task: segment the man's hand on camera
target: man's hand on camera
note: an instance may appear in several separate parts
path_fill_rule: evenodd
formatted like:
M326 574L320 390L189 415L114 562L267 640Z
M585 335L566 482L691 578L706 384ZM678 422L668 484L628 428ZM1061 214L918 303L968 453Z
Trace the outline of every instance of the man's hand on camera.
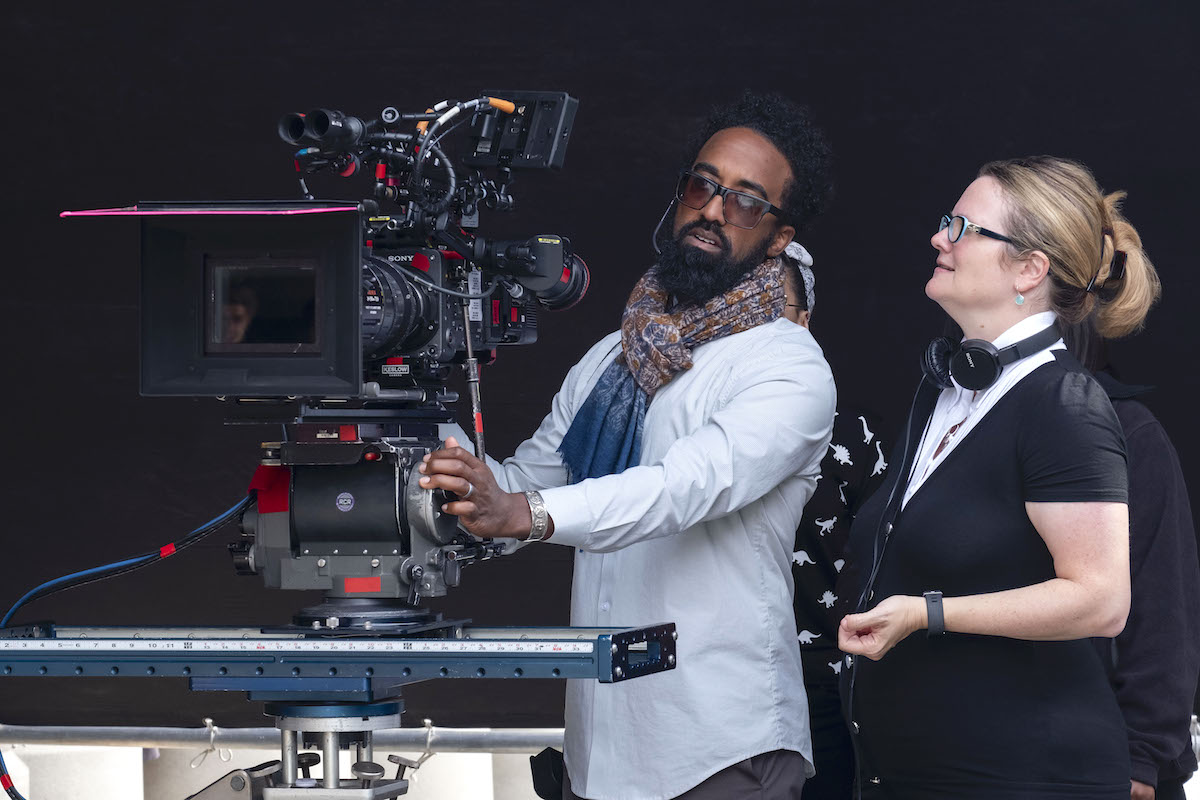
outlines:
M475 536L482 538L502 538L527 539L531 528L531 515L528 502L523 493L508 493L501 490L487 465L461 446L454 437L447 437L444 449L426 455L418 469L424 475L419 482L422 488L444 490L458 497L442 505L443 512L458 516L462 527ZM549 529L553 532L553 520Z

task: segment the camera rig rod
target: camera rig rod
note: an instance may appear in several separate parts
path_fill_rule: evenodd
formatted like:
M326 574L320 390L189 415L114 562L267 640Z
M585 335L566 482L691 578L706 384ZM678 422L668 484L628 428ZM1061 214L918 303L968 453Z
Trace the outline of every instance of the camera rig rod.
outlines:
M472 408L473 422L474 420L473 432L475 455L481 460L485 459L485 449L478 359L475 357L471 336L465 336L467 357L464 366ZM464 330L470 330L470 307L468 302L464 302L462 307L463 311Z

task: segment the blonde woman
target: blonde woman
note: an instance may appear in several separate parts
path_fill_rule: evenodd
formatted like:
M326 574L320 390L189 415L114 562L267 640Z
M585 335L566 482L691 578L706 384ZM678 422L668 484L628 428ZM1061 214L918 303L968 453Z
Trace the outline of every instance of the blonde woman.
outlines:
M1121 428L1104 391L1064 348L1058 329L1091 318L1106 337L1136 330L1159 292L1157 278L1134 230L1118 211L1119 195L1103 195L1087 168L1065 159L1039 157L986 164L930 240L938 255L925 293L942 307L964 332L965 341L936 341L925 356L926 378L887 482L859 512L850 541L864 577L858 612L842 619L838 644L844 652L848 717L859 757L859 790L863 798L1078 798L1124 800L1130 796L1130 770L1125 728L1102 661L1087 637L1113 637L1123 629L1130 603L1126 460Z

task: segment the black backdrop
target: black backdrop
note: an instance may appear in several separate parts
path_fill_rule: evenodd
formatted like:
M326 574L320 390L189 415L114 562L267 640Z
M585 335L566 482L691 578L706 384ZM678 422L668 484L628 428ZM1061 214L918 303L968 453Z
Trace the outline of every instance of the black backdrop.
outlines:
M1158 385L1147 401L1173 435L1192 488L1200 487L1200 433L1192 419L1196 390L1188 300L1195 296L1197 73L1195 4L1094 1L979 3L513 3L461 0L455 3L288 4L234 3L108 5L28 4L4 13L6 225L1 323L5 340L3 557L0 561L0 607L43 580L159 546L225 509L244 493L264 430L225 427L215 401L141 398L137 395L137 226L133 221L59 220L58 211L128 204L140 200L296 197L289 150L273 133L281 113L323 105L370 117L389 104L408 110L489 88L565 89L582 101L564 171L519 176L519 213L485 218L485 235L500 236L555 231L569 236L592 268L592 290L574 311L544 317L538 345L506 350L483 383L491 454L504 457L536 427L567 368L598 338L616 326L626 294L650 261L649 235L669 196L686 136L705 109L750 87L779 90L811 105L835 146L837 197L831 211L801 237L816 258L818 299L812 327L836 373L840 396L880 412L894 438L917 377L917 353L942 324L942 314L921 292L935 258L927 237L984 160L1045 152L1077 158L1091 165L1106 188L1129 190L1128 211L1161 273L1166 293L1143 334L1116 347L1114 358L1127 380ZM235 577L220 536L138 574L47 598L17 617L75 624L264 624L284 621L310 598L265 590L255 578ZM189 694L181 679L0 680L0 722L195 725L205 715L224 725L263 724L257 710L237 695ZM561 624L567 622L571 553L546 545L468 571L462 586L437 607L484 624ZM426 715L443 725L560 725L561 683L510 681L432 681L407 691L410 724ZM366 186L328 178L311 184L326 196L358 197Z

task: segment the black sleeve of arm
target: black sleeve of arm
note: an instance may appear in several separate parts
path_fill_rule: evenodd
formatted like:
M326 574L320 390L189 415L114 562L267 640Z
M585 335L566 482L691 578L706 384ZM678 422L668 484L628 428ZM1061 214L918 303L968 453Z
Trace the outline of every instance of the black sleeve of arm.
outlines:
M1117 659L1113 684L1128 730L1133 779L1156 786L1162 768L1179 758L1190 745L1189 722L1200 669L1200 574L1195 533L1188 498L1177 456L1161 425L1141 405L1127 401L1141 418L1130 427L1124 407L1121 421L1126 422L1129 463L1132 605L1125 629L1117 638Z
M1124 437L1116 415L1105 392L1093 378L1081 372L1035 373L1024 380L1041 377L1028 386L1031 392L1018 434L1018 443L1024 483L1024 500L1031 502L1127 502L1127 475Z

